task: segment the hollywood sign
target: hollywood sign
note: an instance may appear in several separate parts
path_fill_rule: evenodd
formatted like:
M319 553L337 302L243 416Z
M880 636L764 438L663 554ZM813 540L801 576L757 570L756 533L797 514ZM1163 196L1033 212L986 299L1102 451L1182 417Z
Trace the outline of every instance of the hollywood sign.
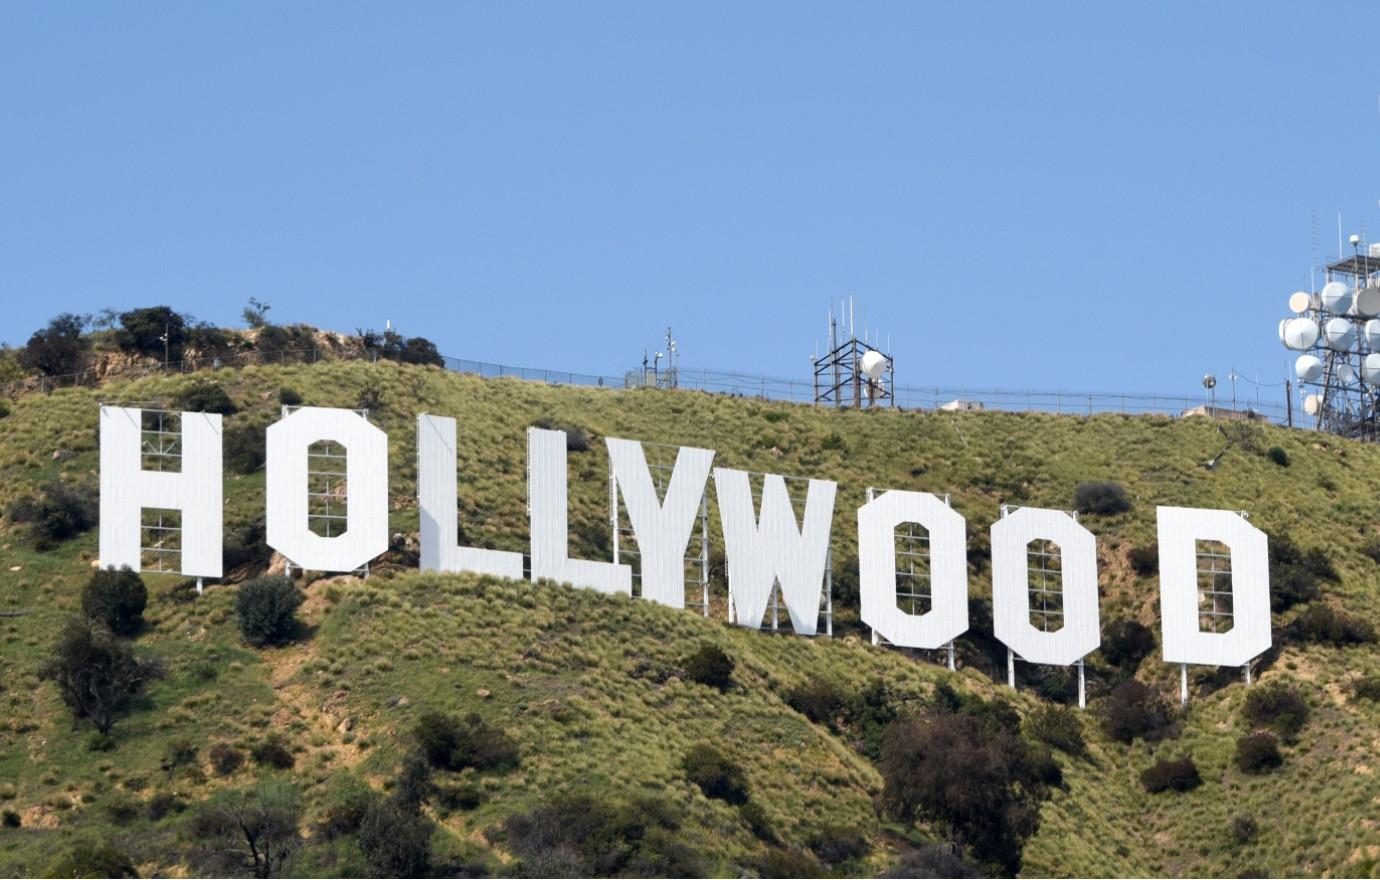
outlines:
M659 498L640 442L607 437L612 501L623 500L640 555L641 598L672 607L685 607L685 554L712 474L724 546L731 621L760 629L777 587L795 633L814 636L819 628L837 483L811 478L799 520L782 475L764 474L759 507L746 471L713 467L714 451L680 447L666 491ZM307 407L294 410L266 429L266 541L296 567L327 572L355 572L388 549L388 459L386 434L353 410ZM1163 660L1186 665L1245 666L1271 646L1267 537L1236 511L1157 507ZM892 645L935 650L951 644L969 628L965 518L931 493L894 490L877 493L857 511L861 620ZM1094 535L1065 511L1018 507L990 527L994 634L1016 656L1029 663L1069 666L1100 647L1096 542ZM102 405L100 415L100 565L140 568L142 515L145 508L180 510L180 573L200 578L222 576L222 492L221 417L207 412L180 414L180 472L142 470L142 409ZM568 551L566 437L561 431L532 428L527 432L531 576L614 594L632 595L632 567L622 563L571 558ZM522 553L458 546L456 421L423 413L416 418L421 569L524 578ZM325 440L345 447L346 528L338 535L324 537L309 528L309 447ZM1200 629L1198 541L1216 541L1230 549L1231 625L1224 633ZM907 613L898 603L895 529L910 522L928 531L930 607L925 613ZM1033 541L1051 541L1059 550L1063 624L1050 632L1032 625L1027 549Z

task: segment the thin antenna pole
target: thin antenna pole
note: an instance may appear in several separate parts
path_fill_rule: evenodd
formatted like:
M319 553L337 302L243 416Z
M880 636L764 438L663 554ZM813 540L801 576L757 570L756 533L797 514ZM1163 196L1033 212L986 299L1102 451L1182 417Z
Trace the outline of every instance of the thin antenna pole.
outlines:
M1342 213L1338 211L1338 229L1337 233L1338 247L1338 260L1340 261L1344 258L1343 243L1342 220Z
M854 304L853 295L849 295L849 322L850 338L856 339ZM1340 216L1339 214L1339 244L1340 242Z

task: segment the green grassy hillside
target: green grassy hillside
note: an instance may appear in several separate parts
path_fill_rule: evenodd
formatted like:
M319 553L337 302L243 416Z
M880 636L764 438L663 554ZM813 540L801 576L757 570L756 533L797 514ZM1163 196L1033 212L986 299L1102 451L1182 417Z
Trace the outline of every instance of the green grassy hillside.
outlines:
M142 874L196 874L190 819L198 802L255 777L251 765L226 778L210 772L208 751L216 742L248 747L277 731L296 754L291 771L313 822L351 785L389 786L422 711L475 712L516 739L523 759L517 770L447 780L469 789L466 805L428 807L444 829L435 846L448 861L495 873L524 870L499 832L505 818L562 791L593 791L611 799L659 792L685 808L679 836L703 852L716 875L753 871L766 847L737 811L686 782L679 763L688 746L711 739L731 745L783 850L802 850L825 825L865 828L872 848L850 873L884 872L902 847L932 834L877 818L881 776L845 735L806 719L783 700L793 686L822 679L855 691L880 679L899 700L926 700L940 682L967 693L1008 698L1024 716L1040 704L1033 686L1014 692L993 681L984 622L959 644L959 670L869 643L853 606L840 608L835 639L754 633L722 623L723 583L715 579L716 617L562 587L415 573L406 548L382 559L367 582L347 577L306 581L309 636L285 648L256 650L241 642L235 623L233 584L213 586L199 599L176 577L150 575L149 625L136 644L161 656L168 673L115 728L113 749L97 750L38 671L63 618L76 611L97 548L95 531L41 549L9 516L0 524L0 807L18 816L20 828L0 827L0 875L43 874L81 842L107 842L130 855ZM947 492L970 525L971 595L990 596L985 535L1003 503L1068 508L1077 483L1104 479L1125 485L1134 504L1128 513L1082 518L1098 538L1103 621L1135 618L1157 629L1158 584L1128 564L1130 549L1154 542L1156 504L1247 510L1258 527L1329 555L1339 575L1320 600L1371 621L1380 617L1380 566L1372 557L1379 532L1380 449L1300 431L1256 426L1208 469L1227 442L1214 422L1157 417L839 412L694 393L561 388L384 363L336 362L216 373L239 409L226 428L261 427L277 416L279 388L293 388L310 405L369 407L389 436L392 529L416 535L414 414L425 411L458 419L461 523L471 545L525 551L524 430L539 419L587 432L590 450L570 453L571 549L595 559L608 552L605 435L712 448L718 465L838 480L834 541L835 578L845 586L856 541L855 513L868 486ZM1373 644L1342 647L1289 640L1258 677L1300 686L1313 710L1307 728L1271 774L1245 775L1232 762L1247 688L1234 675L1195 670L1195 696L1176 737L1154 744L1113 742L1098 729L1096 709L1113 675L1095 655L1085 757L1058 756L1065 780L1042 809L1040 829L1026 847L1024 873L1032 875L1374 875L1380 868L1375 771L1380 768L1380 704L1354 698L1349 683L1380 672L1380 650ZM56 479L95 491L97 403L172 401L196 376L163 376L19 398L0 422L0 505L6 509ZM263 474L227 475L226 542L244 541L263 514ZM354 844L315 834L290 865L292 873L328 876L365 871ZM677 676L684 656L705 641L717 644L736 660L735 686L723 693ZM1190 792L1146 795L1138 774L1158 758L1193 756L1205 783ZM1177 671L1150 656L1137 675L1177 703ZM1257 840L1235 843L1229 826L1240 815L1256 820ZM1283 467L1265 453L1277 445L1289 456ZM159 798L188 809L148 809ZM1276 615L1282 630L1300 611Z

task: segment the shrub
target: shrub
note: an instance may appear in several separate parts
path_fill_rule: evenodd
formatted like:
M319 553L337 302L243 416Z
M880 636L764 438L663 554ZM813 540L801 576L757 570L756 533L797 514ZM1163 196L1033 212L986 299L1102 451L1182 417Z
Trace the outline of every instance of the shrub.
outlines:
M1023 723L1025 731L1037 740L1071 755L1080 755L1086 751L1086 744L1078 712L1066 706L1045 704L1038 707L1027 716Z
M223 437L223 452L225 464L232 473L246 475L254 473L264 465L266 457L266 439L263 425L241 424L225 430Z
M240 632L246 641L255 646L280 645L288 643L296 636L299 626L295 612L305 598L290 578L282 576L262 576L245 581L239 588L235 606Z
M532 423L532 427L545 430L560 431L564 432L566 437L566 448L568 452L582 453L589 451L589 440L586 430L578 426L560 424L548 418L541 418Z
M295 764L295 759L292 753L279 735L275 733L258 742L251 748L250 754L258 765L277 769L290 769Z
M1285 742L1292 742L1307 722L1310 712L1308 705L1296 689L1279 683L1256 686L1249 690L1242 708L1243 716L1250 727L1273 729Z
M1027 742L1011 730L992 727L969 715L930 712L918 719L895 722L887 731L879 764L884 783L880 802L887 813L903 821L923 820L945 826L959 845L969 847L977 859L1012 876L1019 872L1024 844L1038 827L1039 805L1048 792Z
M168 744L160 766L165 771L172 771L179 767L192 764L196 761L199 749L198 745L190 739L183 737L171 739Z
M1371 643L1376 641L1376 631L1368 621L1321 603L1311 606L1297 616L1288 627L1288 634L1300 642L1323 643L1341 646L1346 645Z
M1081 514L1113 515L1131 510L1131 501L1122 485L1111 482L1087 482L1078 484L1075 490L1073 501L1074 508Z
M287 406L300 406L303 402L303 398L301 394L295 390L289 387L283 387L279 389L278 398L280 405Z
M755 801L750 800L738 805L738 811L740 816L749 829L756 838L766 843L776 843L778 838L775 830L761 805Z
M732 675L736 662L720 648L710 643L704 643L693 653L683 660L686 676L689 680L716 688L722 691L732 686Z
M814 878L825 876L819 863L805 854L780 847L768 847L764 852L749 859L747 864L758 876L766 878Z
M1133 674L1140 664L1156 647L1156 640L1152 630L1138 620L1119 620L1110 623L1105 630L1100 650L1104 658L1108 662Z
M1272 732L1258 731L1237 739L1236 746L1235 762L1239 769L1249 774L1260 774L1283 764L1283 757L1279 749L1278 739Z
M222 385L204 380L200 380L180 390L174 400L174 406L181 411L213 413L224 415L232 415L238 410Z
M210 747L209 756L214 772L220 776L227 776L232 774L241 767L244 762L244 754L234 747L224 743L219 743Z
M1237 815L1232 818L1229 825L1229 836L1232 843L1238 846L1249 844L1255 840L1259 832L1258 824L1252 817L1244 815ZM1252 874L1249 876L1264 876L1260 874Z
M81 334L86 325L86 320L78 315L67 313L53 318L45 328L34 333L18 355L19 364L26 369L37 371L47 376L54 376L74 374L82 369L85 357L90 348L90 341Z
M526 876L610 876L689 877L707 876L712 869L694 849L679 840L680 812L667 802L646 797L629 801L605 801L586 794L563 794L526 813L511 815L504 823L510 849L521 858L520 873Z
M820 679L812 679L787 691L784 698L787 705L813 722L834 727L850 701L849 695L836 683Z
M12 522L29 525L31 536L39 550L50 549L52 544L73 537L90 529L96 524L98 513L98 493L90 487L73 486L54 480L42 488L37 496L24 497L12 504L7 513Z
M185 339L185 348L194 352L202 358L219 358L234 354L242 345L240 338L230 332L206 322L200 322L187 327Z
M129 856L107 844L94 845L80 842L64 857L57 863L48 876L82 878L138 878L139 875Z
M20 828L22 824L22 819L19 813L11 809L5 809L0 815L0 824L8 828Z
M182 799L174 792L166 790L160 790L152 795L145 806L146 815L150 821L159 821L170 815L182 812L186 806Z
M1168 790L1183 792L1193 789L1201 785L1202 781L1195 763L1191 757L1185 757L1177 760L1159 760L1140 774L1140 780L1148 793L1158 793Z
M299 828L303 808L296 789L285 783L269 780L248 789L224 792L200 807L189 830L207 847L213 860L225 870L224 876L247 869L257 878L267 878L281 872L282 867L301 842Z
M84 588L82 596L82 608L88 619L102 622L115 633L128 636L137 633L143 625L143 613L147 604L148 591L140 575L126 566L119 569L101 569L94 572Z
M124 350L161 359L166 355L169 361L181 360L183 344L186 340L186 320L166 305L130 310L119 315L120 326L115 335L116 343ZM163 338L166 333L167 338L166 343Z
M1159 692L1133 678L1116 686L1104 701L1100 709L1102 726L1107 735L1121 742L1129 743L1139 736L1149 741L1161 738L1167 733L1170 723L1169 709Z
M95 628L87 621L72 618L63 628L49 657L40 670L41 678L55 682L65 704L70 708L76 718L89 720L99 733L106 734L112 728L117 716L148 684L162 676L162 670L156 660L141 658L127 645L102 628Z
M0 419L10 416L11 411L10 403L3 399L0 399Z
M407 338L390 329L381 333L371 330L359 330L358 334L363 347L381 359L392 360L402 363L413 364L443 366L444 362L434 343L423 337L415 337Z
M739 765L710 744L703 743L691 747L684 756L682 764L687 780L699 787L705 796L732 804L742 804L748 800L749 792L746 776Z
M434 790L431 767L425 755L415 748L404 755L399 772L390 794L393 801L403 808L412 812L418 812Z
M111 822L117 826L124 826L135 820L139 814L139 805L131 796L124 794L118 794L104 801L104 812Z
M1380 537L1373 536L1366 541L1362 548L1361 553L1373 561L1380 564ZM1 408L4 402L0 402Z
M1353 698L1380 702L1380 676L1372 675L1357 680L1350 685Z
M1282 447L1274 446L1267 451L1267 458L1278 466L1287 468L1290 464L1290 460L1288 454Z
M952 846L935 844L903 852L899 861L895 866L879 875L884 878L964 878L973 878L983 876L971 865L964 861Z
M814 833L809 840L809 848L824 864L835 865L860 859L869 852L870 846L865 835L858 828L829 825Z
M360 823L357 836L359 847L377 877L421 877L427 873L431 860L431 840L435 827L430 819L391 800L375 798L366 809Z
M1297 547L1286 534L1269 534L1268 539L1268 552L1270 569L1271 601L1272 611L1281 612L1295 605L1321 598L1321 581L1338 582L1339 575L1327 554L1319 549L1304 551Z
M1150 577L1157 573L1158 569L1159 554L1157 542L1148 545L1133 547L1128 554L1128 561L1133 570L1142 577Z
M518 745L501 730L487 724L479 715L472 713L460 718L435 712L426 712L419 717L412 731L423 755L431 766L441 770L458 771L471 767L481 771L510 769L519 763Z

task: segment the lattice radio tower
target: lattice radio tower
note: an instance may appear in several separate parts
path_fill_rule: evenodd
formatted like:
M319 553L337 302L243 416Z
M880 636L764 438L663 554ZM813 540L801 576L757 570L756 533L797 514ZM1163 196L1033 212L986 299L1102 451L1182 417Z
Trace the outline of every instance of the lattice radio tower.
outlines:
M889 405L895 407L894 386L894 363L892 357L869 342L856 336L853 318L853 301L849 296L847 311L848 339L840 339L840 325L844 322L842 313L844 306L840 303L840 314L836 316L831 304L828 320L828 349L825 355L811 357L814 373L814 400L816 404L857 408Z

